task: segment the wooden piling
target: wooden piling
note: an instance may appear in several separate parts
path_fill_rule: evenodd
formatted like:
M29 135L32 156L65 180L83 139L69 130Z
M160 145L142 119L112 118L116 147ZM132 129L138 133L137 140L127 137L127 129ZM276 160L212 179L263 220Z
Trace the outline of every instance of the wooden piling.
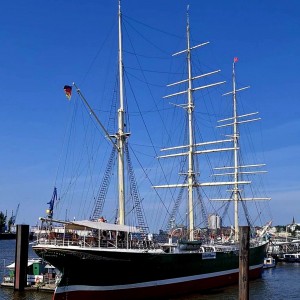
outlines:
M250 244L249 243L249 239L250 227L248 226L240 226L239 229L239 243L240 247L239 252L239 300L248 300L249 298L249 248Z
M27 271L28 255L29 233L29 225L17 225L16 247L15 256L15 272L14 289L22 292L27 284Z

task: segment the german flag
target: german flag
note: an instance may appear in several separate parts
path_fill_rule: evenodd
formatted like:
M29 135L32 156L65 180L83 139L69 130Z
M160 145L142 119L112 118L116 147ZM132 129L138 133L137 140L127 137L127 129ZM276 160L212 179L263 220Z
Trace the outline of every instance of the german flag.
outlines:
M64 87L65 94L69 101L71 98L72 90L72 86L66 85Z

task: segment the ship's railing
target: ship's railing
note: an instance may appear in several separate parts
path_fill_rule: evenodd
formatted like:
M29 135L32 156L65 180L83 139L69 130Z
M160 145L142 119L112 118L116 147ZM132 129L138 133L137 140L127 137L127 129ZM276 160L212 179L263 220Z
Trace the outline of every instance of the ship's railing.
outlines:
M151 241L143 239L143 240L134 239L130 240L122 239L103 239L96 237L91 236L79 237L71 237L67 236L63 237L55 237L50 234L46 234L38 237L36 241L37 244L46 245L51 245L65 247L73 247L75 246L83 248L107 248L130 249L156 249L160 247L158 243Z
M161 243L145 238L146 237L140 238L125 238L123 235L121 239L118 235L109 234L105 237L97 235L91 235L80 236L75 233L55 234L52 232L48 232L38 236L37 243L45 245L52 245L60 247L70 247L90 248L122 249L132 249L147 250L162 249ZM195 252L199 252L206 253L211 252L238 251L239 247L238 243L218 244L203 243L198 249L194 249ZM260 239L251 239L250 243L250 247L257 246L267 242ZM168 252L167 248L163 251Z

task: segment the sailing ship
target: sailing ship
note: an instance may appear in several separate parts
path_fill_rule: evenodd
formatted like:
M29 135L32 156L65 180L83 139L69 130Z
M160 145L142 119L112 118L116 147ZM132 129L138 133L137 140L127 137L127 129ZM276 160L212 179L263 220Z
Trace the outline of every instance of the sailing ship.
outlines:
M187 20L187 48L175 54L185 54L187 59L188 79L169 85L172 86L184 83L188 85L187 90L166 96L167 98L178 95L187 95L187 103L178 106L186 111L188 122L188 143L185 145L162 149L164 151L180 151L161 156L160 159L171 157L185 157L187 160L184 183L153 186L157 190L163 188L178 188L181 192L186 190L188 207L187 219L188 227L185 231L189 234L185 240L182 235L176 240L176 228L171 226L169 230L169 239L165 241L158 241L147 231L141 210L137 209L139 226L134 226L126 222L125 196L124 158L127 147L129 133L125 132L124 123L123 75L122 22L121 6L119 0L119 84L120 94L118 114L118 132L113 135L108 133L90 106L77 86L73 85L90 112L104 131L118 157L118 216L115 222L108 222L101 216L102 204L97 204L90 220L74 221L62 221L51 218L41 218L44 224L48 223L50 227L37 237L37 243L33 248L37 254L57 268L62 275L54 294L53 300L106 299L135 299L158 298L210 289L237 283L239 276L239 235L238 208L243 201L242 194L241 187L251 182L240 180L241 169L254 167L256 165L241 166L238 160L239 142L238 126L239 119L247 116L238 116L237 109L236 94L240 89L236 89L234 68L236 60L233 64L233 91L229 94L233 95L234 116L220 122L232 122L221 126L233 126L233 133L227 140L197 144L194 139L194 107L193 94L198 90L218 85L224 82L219 82L200 87L193 86L195 80L215 73L193 76L191 65L191 51L208 43L191 46L189 16ZM200 188L208 186L232 186L232 197L217 200L235 204L235 218L234 234L225 241L213 241L207 237L198 238L195 222L194 201ZM234 166L224 168L234 170L230 176L233 180L209 183L199 182L195 166L195 157L205 152L216 152L218 149L204 150L198 148L222 143L230 143L229 147L220 149L220 151L234 151ZM249 268L249 279L257 278L261 275L268 242L262 236L251 238L250 245ZM135 180L131 177L131 185L137 194ZM59 231L52 223L60 224ZM67 86L69 97L72 90ZM136 203L135 208L140 208L140 203ZM102 194L107 193L104 188Z

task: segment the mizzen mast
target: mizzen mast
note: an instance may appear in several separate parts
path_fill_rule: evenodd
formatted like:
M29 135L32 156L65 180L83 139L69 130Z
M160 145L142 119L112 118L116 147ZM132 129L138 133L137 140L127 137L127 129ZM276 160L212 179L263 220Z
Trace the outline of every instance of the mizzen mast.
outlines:
M124 119L125 115L124 106L124 90L123 67L123 59L122 36L122 21L121 4L121 0L119 0L118 19L119 39L118 37L119 47L118 51L119 79L119 96L120 106L118 110L118 131L116 137L119 151L118 152L118 183L119 189L118 188L119 209L119 213L118 222L121 226L125 224L125 191L124 168L124 147L127 135L129 134L124 133Z
M125 120L124 97L124 77L123 58L122 35L122 21L121 4L121 0L118 0L118 62L119 84L119 107L117 115L118 122L118 126L117 133L113 134L109 134L108 132L95 113L87 101L78 87L73 83L75 87L80 98L83 102L102 129L106 136L113 146L117 150L118 160L118 219L117 223L120 225L125 225L125 169L124 164L125 162L126 140L131 134L124 131L125 125ZM96 203L95 208L93 215L93 220L97 215L98 211L97 211L99 204Z
M240 165L239 156L239 139L240 137L238 127L239 129L239 124L251 122L260 120L262 118L256 118L248 119L244 120L243 118L251 116L258 114L258 112L251 113L243 115L238 115L237 102L237 92L244 90L249 88L249 86L238 89L236 88L236 84L235 65L239 58L235 57L233 61L232 83L233 91L223 94L223 96L228 95L232 95L233 105L233 117L221 120L217 122L232 121L229 123L217 126L219 127L233 126L233 132L231 137L233 142L233 167L228 167L214 168L219 170L230 169L234 171L230 173L214 174L215 176L228 175L233 175L233 180L232 199L234 203L234 225L235 235L234 237L237 242L239 234L239 202L249 200L255 201L256 200L270 200L270 198L245 198L241 196L241 191L240 187L241 181L239 181L242 174L251 174L264 173L267 171L240 171L243 169L247 169L255 167L260 167L265 166L265 164L243 165L245 166ZM229 199L210 199L213 200L229 201Z
M109 134L92 109L77 86L73 83L76 88L79 95L82 100L103 130L106 136L112 144L117 150L118 162L118 224L125 225L125 177L124 164L125 160L124 156L126 139L130 134L124 132L125 125L124 124L125 117L124 102L124 87L123 64L123 59L122 36L122 21L121 4L121 0L119 0L118 9L118 60L119 82L119 106L117 120L118 118L118 129L116 134Z

